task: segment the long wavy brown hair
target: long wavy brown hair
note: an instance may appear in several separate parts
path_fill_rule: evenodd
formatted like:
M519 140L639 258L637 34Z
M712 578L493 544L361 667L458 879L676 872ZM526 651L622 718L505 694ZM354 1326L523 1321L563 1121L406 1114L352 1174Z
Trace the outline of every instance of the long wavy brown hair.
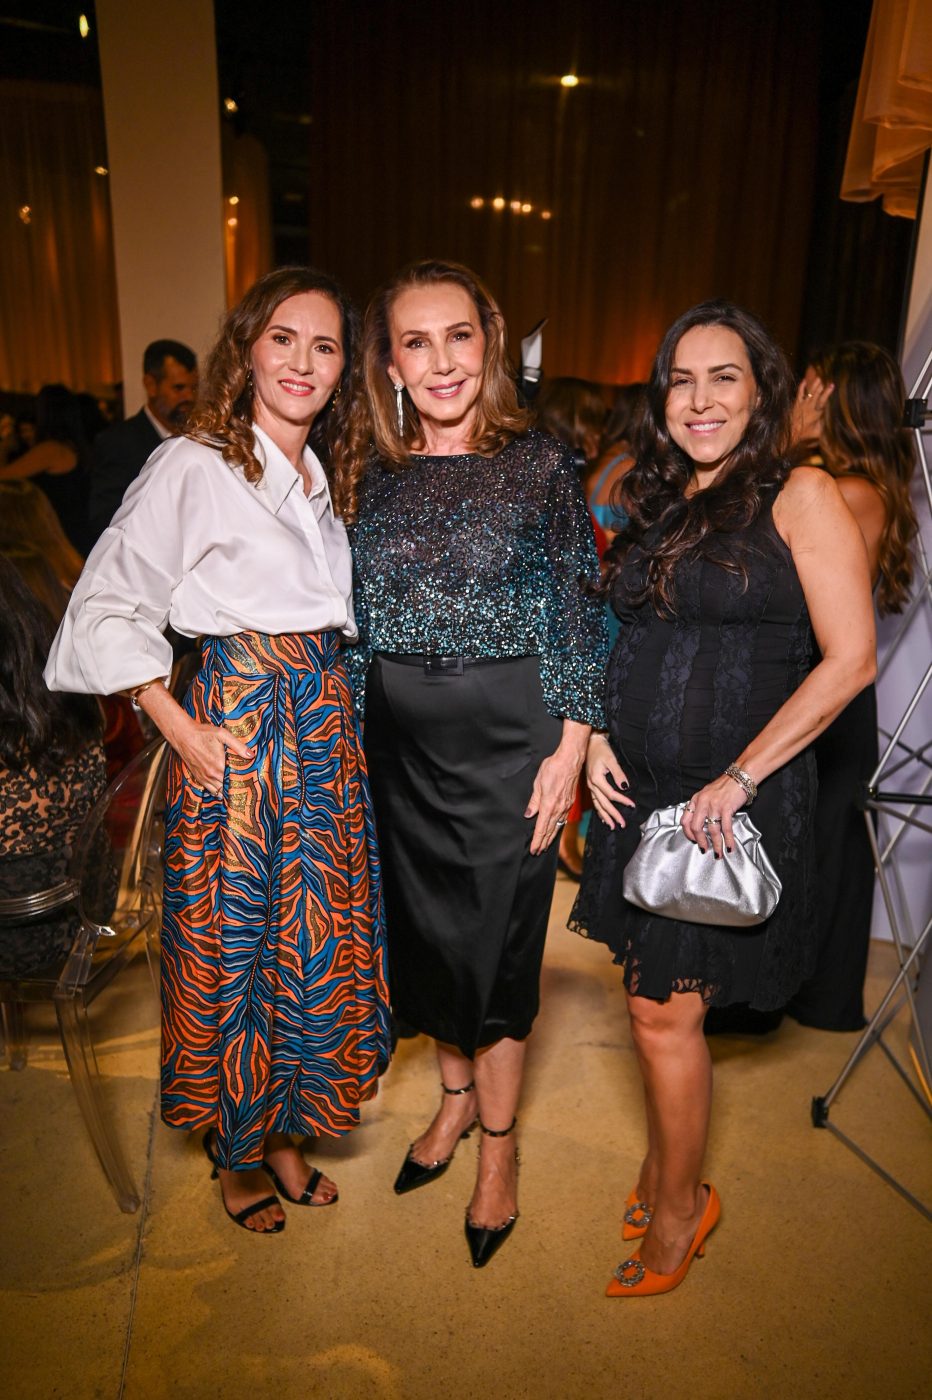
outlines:
M490 457L530 426L531 415L519 405L514 373L508 357L504 318L492 294L476 274L462 264L437 260L420 260L405 267L376 293L366 311L363 339L363 372L375 449L380 459L399 469L409 464L411 451L422 451L425 443L417 410L406 391L403 396L404 432L399 434L395 393L387 372L392 355L390 320L391 309L398 296L410 289L451 283L464 289L475 305L485 340L482 383L477 402L475 427L470 444L473 451Z
M187 423L186 434L195 440L221 449L223 458L230 466L242 468L247 481L254 484L261 479L263 468L255 454L254 395L251 372L251 350L282 302L293 296L311 292L324 294L336 305L341 315L344 365L336 392L313 421L307 441L327 469L336 514L347 516L347 506L355 501L359 471L353 435L358 419L357 403L361 396L359 369L360 321L356 308L333 278L311 267L289 266L263 275L227 314L201 374L197 403Z
M7 553L10 549L20 547L37 549L50 564L56 576L68 590L72 589L84 567L84 559L73 547L65 534L58 517L46 494L30 480L12 479L0 482L0 551Z
M910 483L915 464L915 449L912 433L903 426L906 391L899 365L885 349L869 342L851 341L820 351L810 357L810 363L824 383L835 385L824 406L819 446L824 461L833 475L855 474L870 480L884 501L886 520L878 551L879 573L876 600L880 615L901 612L909 596L914 570L911 548L918 526L910 494Z
M674 614L674 573L681 560L701 556L746 580L746 562L720 538L747 528L758 516L766 498L782 485L790 471L790 415L794 385L787 360L762 323L750 313L726 301L715 300L701 303L680 316L666 333L657 352L632 444L636 464L617 486L614 501L630 519L605 556L606 567L601 592L609 594L629 552L636 544L643 550L648 564L643 592L633 602L650 601L659 615ZM683 336L693 328L722 325L740 336L748 355L758 396L744 435L713 484L687 499L684 493L692 472L692 460L672 439L666 424L666 406L676 349Z

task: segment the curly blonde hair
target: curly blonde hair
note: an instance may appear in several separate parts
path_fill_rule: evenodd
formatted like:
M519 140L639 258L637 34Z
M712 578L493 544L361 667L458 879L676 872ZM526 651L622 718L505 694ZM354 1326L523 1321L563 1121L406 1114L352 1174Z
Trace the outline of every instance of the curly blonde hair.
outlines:
M341 316L344 364L337 390L314 420L307 441L327 470L336 514L352 519L361 472L355 436L366 429L357 409L362 395L359 367L360 317L351 301L334 279L310 267L288 266L263 275L225 316L217 341L209 353L200 379L198 399L185 431L192 439L221 449L223 458L230 466L242 468L247 481L257 483L264 469L255 454L254 415L254 390L250 370L251 350L281 303L292 296L313 292L327 296L337 307Z
M390 311L398 296L407 290L449 283L463 288L476 307L485 342L482 384L477 403L476 425L471 445L473 451L491 457L531 425L531 415L519 404L513 371L508 358L504 318L490 291L470 269L458 263L436 260L421 260L408 265L376 292L365 314L362 363L375 449L380 459L399 469L409 464L411 452L425 448L419 416L407 393L403 394L404 432L399 434L395 398L387 370L391 355Z

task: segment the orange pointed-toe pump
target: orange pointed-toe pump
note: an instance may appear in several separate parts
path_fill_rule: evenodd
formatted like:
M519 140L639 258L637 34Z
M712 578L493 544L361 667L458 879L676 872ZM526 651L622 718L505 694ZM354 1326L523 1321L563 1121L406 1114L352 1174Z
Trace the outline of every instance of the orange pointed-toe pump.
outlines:
M606 1297L652 1296L668 1292L678 1287L685 1277L693 1258L703 1256L707 1237L719 1222L721 1211L720 1198L712 1183L702 1182L709 1192L707 1203L685 1257L677 1270L670 1274L659 1274L651 1270L636 1256L623 1261L616 1269L606 1289Z
M640 1199L636 1186L626 1198L621 1232L623 1241L630 1241L644 1236L652 1218L652 1211L649 1205Z

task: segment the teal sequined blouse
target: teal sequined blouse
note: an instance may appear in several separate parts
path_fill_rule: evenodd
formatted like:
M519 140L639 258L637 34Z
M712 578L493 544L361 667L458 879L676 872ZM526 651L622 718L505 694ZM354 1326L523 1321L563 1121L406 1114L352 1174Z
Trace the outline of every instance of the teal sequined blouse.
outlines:
M354 559L354 605L361 640L343 653L362 709L366 673L373 653L461 655L496 658L539 656L544 703L553 715L604 728L603 696L608 648L603 603L585 593L580 577L598 583L599 569L591 523L575 464L565 448L546 434L530 432L514 439L497 455L416 456L400 471L374 463L364 480L357 524L349 531Z

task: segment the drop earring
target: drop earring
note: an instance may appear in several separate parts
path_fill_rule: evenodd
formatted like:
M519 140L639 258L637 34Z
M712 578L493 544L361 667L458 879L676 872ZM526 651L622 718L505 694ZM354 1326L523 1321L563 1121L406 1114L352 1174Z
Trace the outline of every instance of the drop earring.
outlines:
M404 437L404 406L403 399L404 387L402 383L395 383L394 386L396 398L396 406L398 433L400 437Z

